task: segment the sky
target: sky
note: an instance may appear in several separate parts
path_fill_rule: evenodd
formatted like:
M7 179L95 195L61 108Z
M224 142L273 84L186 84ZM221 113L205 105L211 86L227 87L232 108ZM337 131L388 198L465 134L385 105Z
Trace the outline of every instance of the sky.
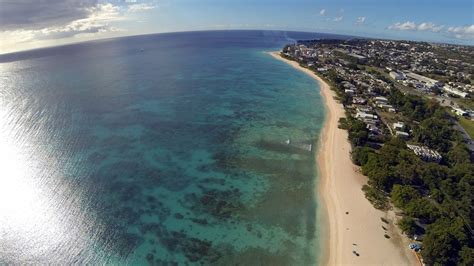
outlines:
M244 0L0 0L0 54L63 44L113 37L165 32L205 30L252 29L318 32L390 39L402 39L441 42L474 45L474 0Z

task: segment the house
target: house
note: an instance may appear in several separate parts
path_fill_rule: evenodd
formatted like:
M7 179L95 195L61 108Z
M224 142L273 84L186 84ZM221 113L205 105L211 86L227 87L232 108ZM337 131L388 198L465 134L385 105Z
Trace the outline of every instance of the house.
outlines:
M353 97L352 102L354 104L365 104L366 102L366 100L364 98L360 97Z
M392 129L399 130L403 130L405 126L406 125L402 122L395 122L397 123L393 123L392 127L394 128Z
M364 56L354 53L349 53L348 56L349 56L356 59L358 63L365 63L367 60L368 59Z
M367 112L371 112L374 110L369 106L359 106L358 108L357 106L357 111L360 112L369 113Z
M459 96L459 97L466 98L468 95L468 93L461 91L457 89L453 88L450 86L444 86L443 88L443 92L444 91L447 93Z
M391 78L395 79L396 80L405 80L406 78L406 76L402 73L397 72L395 71L391 71L389 74Z
M359 119L372 119L376 120L378 119L377 115L370 114L363 112L359 112L361 111L357 112L355 117Z
M376 97L373 99L377 102L383 103L387 103L388 101L389 100L385 97L379 96L377 97Z
M426 161L430 161L437 162L441 161L442 157L438 152L430 149L424 146L420 146L407 144L407 147L410 149L418 156L422 159Z
M356 92L352 89L345 89L344 92L347 94L352 95Z
M397 131L396 130L395 135L402 138L407 138L409 137L409 133L401 131Z
M393 106L388 104L381 103L377 103L377 106L384 109L388 109L393 108Z
M381 133L381 131L376 125L372 124L367 124L367 127L366 128L372 133L376 135L377 135Z

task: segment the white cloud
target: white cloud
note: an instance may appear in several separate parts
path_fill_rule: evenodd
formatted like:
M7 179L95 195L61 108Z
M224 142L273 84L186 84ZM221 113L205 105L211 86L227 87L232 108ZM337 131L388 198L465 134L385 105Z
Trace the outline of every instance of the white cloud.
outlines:
M474 39L474 24L471 25L454 27L450 27L447 29L447 33L450 34L459 39Z
M423 22L418 25L414 22L408 21L402 23L400 22L395 23L389 26L388 28L392 30L411 31L424 31L439 32L445 27L442 25L437 25L431 22Z
M409 30L415 30L417 27L416 23L408 21L406 22L401 23L399 22L395 23L389 26L388 28L392 30L400 30L404 31Z
M63 40L70 38L81 37L91 37L98 34L112 33L124 30L112 26L113 22L128 20L131 18L128 14L151 10L157 7L149 4L132 4L122 7L108 3L89 6L82 9L84 16L81 18L73 19L69 21L65 21L61 24L56 24L46 25L40 28L19 27L15 29L0 30L0 39L8 41L2 41L0 47L0 53L13 49L13 47L18 45L25 46L28 42Z
M452 26L447 28L443 25L438 25L431 22L423 22L417 25L415 22L407 21L402 23L398 22L388 26L388 29L394 30L407 31L428 31L436 33L442 33L445 35L453 37L460 39L474 39L474 24L470 25L462 26Z
M158 6L153 5L149 3L142 3L140 4L132 4L128 6L127 11L132 13L146 11L151 10L156 8Z
M43 0L39 1L29 0L0 0L0 31L13 31L21 29L30 30L39 29L54 26L64 25L72 21L88 17L90 9L99 5L98 0Z
M326 9L321 9L319 13L320 16L325 16L326 14Z
M15 29L9 29L0 31L0 46L0 53L5 53L25 49L29 49L43 46L63 44L73 41L91 39L99 34L102 36L111 36L122 30L112 26L110 24L115 21L125 20L126 18L122 13L120 8L111 4L101 4L85 8L86 17L77 19L58 25L55 24L40 28L29 28L22 27Z
M366 19L366 18L365 16L361 16L357 18L355 22L356 25L363 25L365 23Z
M109 26L109 22L123 20L124 18L120 13L119 7L113 5L109 3L110 4L102 4L87 8L88 17L75 20L64 25L47 27L40 29L23 29L11 30L2 32L2 36L9 36L13 41L21 43L36 40L60 39L72 37L81 34L91 34L107 32L118 31L119 29Z
M339 16L334 18L334 22L339 22L343 20L343 16Z
M442 25L437 25L431 22L424 22L420 24L419 24L417 28L417 29L421 31L426 31L439 32L445 27Z

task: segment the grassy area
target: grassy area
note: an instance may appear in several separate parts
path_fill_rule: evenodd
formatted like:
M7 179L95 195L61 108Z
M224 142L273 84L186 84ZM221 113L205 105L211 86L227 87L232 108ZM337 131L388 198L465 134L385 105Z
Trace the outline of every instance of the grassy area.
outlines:
M458 105L464 106L462 107L469 109L474 109L474 99L470 98L459 98L455 99L455 101Z
M471 138L472 139L474 139L474 121L469 120L461 117L460 119L459 117L459 122L461 126L465 129Z

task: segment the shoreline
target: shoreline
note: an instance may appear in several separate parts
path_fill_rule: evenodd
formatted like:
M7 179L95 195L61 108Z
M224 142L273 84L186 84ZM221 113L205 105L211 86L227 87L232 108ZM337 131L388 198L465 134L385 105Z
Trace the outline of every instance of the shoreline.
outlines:
M297 62L286 59L280 56L279 52L268 52L272 57L288 64L294 68L307 74L318 82L325 107L326 115L320 137L318 150L316 158L319 178L317 188L318 197L321 203L319 213L323 214L320 220L323 225L321 231L321 248L320 261L322 265L418 265L415 257L407 247L408 240L402 236L393 221L397 219L392 211L386 212L376 210L366 198L361 188L367 182L367 178L358 172L358 167L353 164L350 157L351 146L347 139L347 131L338 128L338 119L345 116L345 111L342 105L335 100L335 92L331 90L329 85L312 71L300 66ZM391 222L387 225L381 221L381 216ZM383 234L387 234L392 238L386 239ZM353 255L353 251L357 252L360 256ZM385 232L382 226L388 229Z

